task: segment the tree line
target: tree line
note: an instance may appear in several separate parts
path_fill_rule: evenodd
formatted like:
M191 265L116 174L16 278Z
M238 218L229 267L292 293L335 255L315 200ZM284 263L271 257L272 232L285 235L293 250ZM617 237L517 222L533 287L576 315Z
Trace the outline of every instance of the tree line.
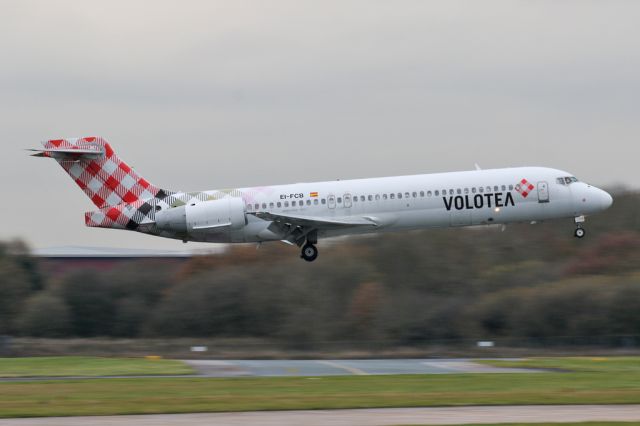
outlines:
M220 255L195 257L178 266L165 264L160 260L135 261L106 272L93 269L78 270L61 277L49 277L22 242L0 243L0 335L50 337L255 337L273 339L298 347L326 341L414 343L454 339L530 338L534 339L627 336L640 336L640 196L633 193L618 194L612 209L588 220L588 237L580 241L572 237L573 221L508 226L504 231L497 227L419 231L339 240L324 244L321 258L312 265L299 260L296 249L274 243L257 250L254 246L237 246Z

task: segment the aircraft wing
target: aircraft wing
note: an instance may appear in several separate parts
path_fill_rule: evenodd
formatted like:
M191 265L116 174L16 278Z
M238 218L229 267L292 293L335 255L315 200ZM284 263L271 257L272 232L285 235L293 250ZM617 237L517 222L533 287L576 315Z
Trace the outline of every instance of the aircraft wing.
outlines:
M288 214L280 214L269 212L254 212L250 213L259 218L272 221L282 225L289 225L295 227L299 227L315 229L331 229L344 227L371 226L375 227L380 225L375 218L371 217L346 216L322 217L300 215Z

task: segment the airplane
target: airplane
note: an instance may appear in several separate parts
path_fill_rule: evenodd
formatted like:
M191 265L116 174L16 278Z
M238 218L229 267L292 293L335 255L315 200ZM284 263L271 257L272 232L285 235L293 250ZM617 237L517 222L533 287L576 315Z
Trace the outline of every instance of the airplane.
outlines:
M580 181L568 172L546 167L524 167L463 171L457 172L254 187L192 192L173 191L159 188L140 176L118 157L108 142L99 136L50 140L43 142L44 149L37 149L33 156L54 158L99 209L85 214L86 226L127 230L184 241L227 243L259 243L271 241L282 241L301 248L301 258L312 263L318 256L317 243L319 239L347 235L431 228L457 227L543 221L551 219L574 218L576 238L583 238L585 217L609 208L613 201L611 195L601 189Z

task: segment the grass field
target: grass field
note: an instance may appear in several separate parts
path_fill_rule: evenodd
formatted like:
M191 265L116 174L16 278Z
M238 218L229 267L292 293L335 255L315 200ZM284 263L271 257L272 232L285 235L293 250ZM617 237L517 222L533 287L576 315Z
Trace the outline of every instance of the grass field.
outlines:
M548 373L370 376L342 376L315 378L295 377L251 378L177 378L173 379L153 378L0 383L0 417L132 414L270 410L437 406L538 404L640 404L640 372L637 366L640 358L572 359L547 359L524 361L532 366L559 369ZM571 366L579 371L566 372Z
M479 362L493 366L509 368L529 368L542 369L554 371L589 372L595 372L610 373L617 372L640 373L640 357L564 357L562 358L534 358L517 361L495 360L484 360Z
M172 360L136 358L110 358L88 357L37 357L35 358L0 358L0 377L42 377L81 376L89 377L102 376L172 375L178 375L193 374L194 372L190 367L179 361Z

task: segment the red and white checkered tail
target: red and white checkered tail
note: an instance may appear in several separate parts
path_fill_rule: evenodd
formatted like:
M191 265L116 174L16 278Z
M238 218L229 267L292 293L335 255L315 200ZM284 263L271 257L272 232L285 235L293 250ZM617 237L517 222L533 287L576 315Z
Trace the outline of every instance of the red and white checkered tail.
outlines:
M140 176L129 166L117 156L109 144L102 137L86 137L82 138L48 140L43 142L44 150L37 151L36 156L53 158L57 161L99 209L104 209L123 204L127 205L136 204L156 197L161 190Z

